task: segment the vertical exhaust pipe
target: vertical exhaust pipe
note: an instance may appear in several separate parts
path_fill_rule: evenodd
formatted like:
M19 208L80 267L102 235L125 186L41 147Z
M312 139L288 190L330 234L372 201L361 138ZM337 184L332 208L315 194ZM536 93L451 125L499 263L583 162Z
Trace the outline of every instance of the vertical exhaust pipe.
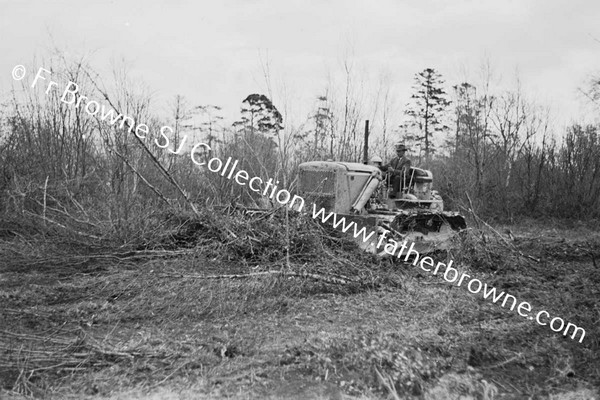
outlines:
M369 128L369 120L365 120L365 131L364 136L363 157L363 164L368 164L368 148Z

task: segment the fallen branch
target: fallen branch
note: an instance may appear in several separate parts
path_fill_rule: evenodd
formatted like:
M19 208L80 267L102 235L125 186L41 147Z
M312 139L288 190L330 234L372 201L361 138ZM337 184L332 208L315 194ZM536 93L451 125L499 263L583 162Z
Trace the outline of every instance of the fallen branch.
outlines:
M501 367L510 363L518 360L522 358L524 356L520 353L517 354L517 355L506 360L497 364L485 367L482 368L488 369L492 369Z
M127 260L145 258L149 258L170 257L193 254L194 250L176 250L172 251L154 250L141 250L139 251L132 251L121 253L97 254L93 255L77 256L54 258L48 258L40 259L24 264L28 266L32 266L38 264L61 263L72 263L76 262L81 263L92 260L113 259L122 261Z
M49 222L59 227L69 231L78 235L83 236L97 240L101 240L101 238L97 236L78 231L68 227L53 220L49 218L42 216L36 214L26 210L24 212L36 217L40 218L45 221Z
M304 272L281 271L273 270L264 271L241 274L213 275L195 275L173 274L160 274L164 276L175 277L190 279L243 279L260 276L277 275L287 277L285 276L304 278L308 278L329 283L338 284L342 284L357 283L355 281L345 277L329 275L331 276L319 274Z
M45 206L44 203L42 203L35 199L31 199L41 206L45 207L45 209L58 213L70 218L74 221L81 224L87 224L97 229L100 229L99 226L91 222L78 219L74 217L66 211L55 208L49 206ZM58 200L53 197L54 196L48 195L50 197L55 201L58 202ZM44 216L46 215L45 213Z

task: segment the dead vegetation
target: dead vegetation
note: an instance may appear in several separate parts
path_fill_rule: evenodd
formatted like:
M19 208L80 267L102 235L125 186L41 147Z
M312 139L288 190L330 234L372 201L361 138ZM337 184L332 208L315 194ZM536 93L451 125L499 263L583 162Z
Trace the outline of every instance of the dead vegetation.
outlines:
M5 224L1 247L6 261L2 268L6 278L1 294L6 307L2 311L3 326L10 328L1 332L3 388L29 395L37 394L34 388L41 377L49 379L71 373L107 368L112 365L143 360L148 363L161 358L155 351L140 348L139 343L114 342L113 331L102 337L95 337L93 327L105 324L118 326L121 322L152 320L168 316L168 322L227 314L251 307L249 300L276 293L282 297L323 292L350 293L376 287L383 282L378 275L358 265L357 260L372 263L372 257L352 250L352 244L339 235L297 215L289 218L292 234L287 242L281 219L284 213L276 211L250 215L242 210L225 211L217 226L212 217L167 216L160 222L163 232L157 237L140 237L138 242L116 247L108 241L87 241L70 228L58 230L51 226ZM207 353L217 352L221 357L230 356L231 348L216 347ZM163 380L174 372L167 368ZM161 352L163 358L170 359L169 352ZM290 258L283 251L289 248ZM131 299L118 306L122 299Z
M513 398L565 393L595 386L600 375L598 312L598 272L593 262L600 244L598 233L583 227L572 229L573 237L564 241L547 226L534 231L512 227L510 236L502 228L465 231L456 250L435 255L440 261L454 259L456 265L483 280L587 329L583 345L529 322L504 309L408 265L362 253L349 240L310 219L278 210L262 213L231 207L213 211L211 216L163 214L148 222L149 234L127 244L78 236L75 231L49 225L5 223L2 230L1 333L0 374L5 394L52 398L108 397L133 388L148 395L157 389L186 387L194 396L272 398L330 398L336 394L360 398L453 398L465 396L478 399ZM578 250L579 255L568 261L562 253Z

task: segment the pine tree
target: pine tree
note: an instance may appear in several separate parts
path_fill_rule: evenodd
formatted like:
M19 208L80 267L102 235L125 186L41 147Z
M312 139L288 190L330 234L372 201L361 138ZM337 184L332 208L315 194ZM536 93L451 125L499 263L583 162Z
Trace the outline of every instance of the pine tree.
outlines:
M241 109L242 117L240 121L234 123L234 126L239 127L243 130L249 130L253 134L257 132L265 134L270 134L277 135L279 131L283 129L283 119L281 114L273 104L270 99L264 95L258 94L252 94L243 100Z
M277 168L278 157L276 151L278 134L284 129L282 115L267 96L260 94L251 94L242 101L240 120L233 123L233 127L236 133L234 137L234 145L237 149L241 163L240 168L244 169L254 175L266 175Z
M443 87L443 81L440 74L432 68L428 68L415 75L415 83L414 87L415 93L411 96L412 102L408 104L405 113L410 119L400 127L406 130L410 128L417 128L417 132L406 136L406 140L417 142L424 149L426 160L436 150L432 140L434 133L447 130L448 126L444 124L443 119L447 108L451 102L446 98L447 94Z

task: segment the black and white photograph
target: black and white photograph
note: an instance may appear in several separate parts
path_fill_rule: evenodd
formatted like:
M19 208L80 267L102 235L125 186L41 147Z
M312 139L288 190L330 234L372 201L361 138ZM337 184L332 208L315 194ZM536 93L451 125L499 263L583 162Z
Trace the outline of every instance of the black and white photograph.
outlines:
M145 0L0 0L0 400L251 400L600 400L600 4L589 0L374 0Z

